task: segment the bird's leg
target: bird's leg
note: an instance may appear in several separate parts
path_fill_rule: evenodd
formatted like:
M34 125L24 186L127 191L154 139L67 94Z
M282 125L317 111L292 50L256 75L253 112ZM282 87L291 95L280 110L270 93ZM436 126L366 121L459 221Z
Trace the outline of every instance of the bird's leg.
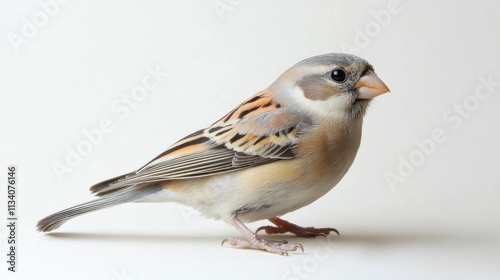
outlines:
M221 245L228 241L230 245L235 246L242 248L255 248L268 251L269 252L287 256L289 252L295 251L299 248L303 251L303 246L297 243L293 244L289 244L286 240L280 241L266 240L260 238L240 221L236 216L230 223L244 235L245 239L242 239L234 237L228 238L223 240Z
M326 236L330 234L330 232L334 232L339 236L339 232L334 228L325 228L303 227L299 226L277 217L275 217L268 220L278 227L270 226L263 226L257 229L256 233L264 229L267 234L282 234L288 232L295 234L297 236L310 238L320 236Z

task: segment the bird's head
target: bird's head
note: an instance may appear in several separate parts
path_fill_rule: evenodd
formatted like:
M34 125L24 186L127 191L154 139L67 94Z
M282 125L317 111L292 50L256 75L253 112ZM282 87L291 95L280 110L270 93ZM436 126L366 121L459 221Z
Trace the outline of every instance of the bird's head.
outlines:
M283 99L291 102L304 113L312 116L346 118L358 118L363 116L370 101L375 97L389 91L388 87L381 81L375 73L373 67L366 60L350 54L332 53L309 58L298 63L281 75L269 88Z

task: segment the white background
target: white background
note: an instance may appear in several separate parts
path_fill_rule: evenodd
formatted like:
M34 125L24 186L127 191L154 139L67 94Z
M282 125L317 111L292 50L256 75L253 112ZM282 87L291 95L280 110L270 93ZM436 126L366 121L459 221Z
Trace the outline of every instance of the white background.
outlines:
M337 1L71 1L51 7L51 17L37 1L2 1L0 5L0 181L6 186L7 164L18 165L18 273L6 271L7 227L1 226L1 279L177 279L186 278L297 279L500 279L500 234L499 120L500 90L500 22L498 1ZM308 240L286 236L289 241L303 243L306 252L283 257L258 251L220 248L220 240L240 233L221 221L206 220L176 204L128 204L71 220L52 235L35 232L36 222L48 214L91 199L88 188L96 182L136 169L182 137L213 122L249 96L269 85L280 73L298 61L319 54L346 51L346 47L371 62L392 92L375 99L365 118L363 141L354 165L339 185L315 203L283 217L303 226L334 226L342 235ZM58 176L53 168L56 163L67 165L68 151L86 141L84 131L96 130L103 119L110 119L113 127L71 171ZM126 116L112 109L148 76L148 67L169 73ZM6 190L1 197L2 226L6 221ZM440 143L429 142L435 130L441 131ZM253 229L268 223L264 221L248 225ZM480 80L493 81L489 91ZM416 144L426 142L426 155ZM37 31L22 32L34 23ZM394 5L388 19L388 6ZM460 116L458 105L464 108Z

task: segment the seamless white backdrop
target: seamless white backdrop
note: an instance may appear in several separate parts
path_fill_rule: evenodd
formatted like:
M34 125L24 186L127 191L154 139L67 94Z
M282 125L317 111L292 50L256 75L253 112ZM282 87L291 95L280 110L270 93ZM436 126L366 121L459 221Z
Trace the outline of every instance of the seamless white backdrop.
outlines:
M297 279L498 279L500 275L499 166L500 47L498 1L412 1L408 0L348 1L255 1L233 0L187 1L38 1L0 1L0 152L1 182L6 182L8 164L18 165L18 272L10 273L5 262L0 268L3 279L186 279L190 278ZM284 70L304 58L324 53L348 51L368 59L392 92L374 100L365 119L363 141L354 165L339 186L313 204L284 217L303 226L336 227L342 235L315 240L286 237L305 246L305 252L282 257L257 251L220 248L220 241L239 232L222 222L203 219L189 209L175 204L141 204L125 205L72 220L51 236L35 232L36 221L53 212L92 199L88 189L92 184L138 168L180 138L210 124L252 94L267 87ZM7 227L0 228L0 254L6 258ZM5 224L7 193L2 191L0 210ZM266 221L248 225L255 229Z

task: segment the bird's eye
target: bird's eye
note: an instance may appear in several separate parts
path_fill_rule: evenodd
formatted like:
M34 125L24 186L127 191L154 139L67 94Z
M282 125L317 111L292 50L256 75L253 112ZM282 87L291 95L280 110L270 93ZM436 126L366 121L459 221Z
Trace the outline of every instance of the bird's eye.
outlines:
M334 81L339 82L345 82L347 77L347 76L344 70L340 69L334 69L331 73L331 77Z

